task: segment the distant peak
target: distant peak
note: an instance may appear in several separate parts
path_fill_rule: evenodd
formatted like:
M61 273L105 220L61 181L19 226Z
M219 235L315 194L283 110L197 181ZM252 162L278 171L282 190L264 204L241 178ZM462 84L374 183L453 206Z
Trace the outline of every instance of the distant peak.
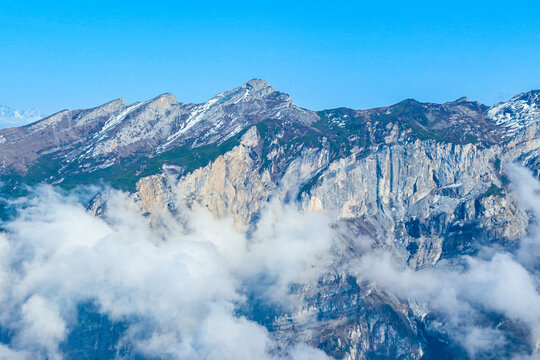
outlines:
M109 105L112 104L121 104L125 105L125 99L123 98L119 98L112 100L102 105L103 106Z
M464 97L461 97L454 101L457 102L470 102L470 99L468 97L462 96Z
M90 116L95 116L99 114L108 114L117 112L123 110L125 107L125 101L122 97L117 99L113 100L96 107L86 110Z
M414 106L421 105L421 102L418 101L414 99L410 98L408 98L396 104L392 105L393 106L399 105L402 106Z
M540 90L534 90L522 93L515 96L508 101L496 104L491 107L488 112L487 117L497 124L506 128L506 137L511 137L522 130L528 128L530 124L537 123L540 119Z
M0 129L8 127L15 127L27 124L43 118L46 116L34 108L27 110L14 109L4 105L0 105Z
M247 94L246 98L251 99L259 99L277 91L272 87L267 81L260 79L255 78L255 79L250 80L244 84L238 89L243 90L247 90L248 96Z

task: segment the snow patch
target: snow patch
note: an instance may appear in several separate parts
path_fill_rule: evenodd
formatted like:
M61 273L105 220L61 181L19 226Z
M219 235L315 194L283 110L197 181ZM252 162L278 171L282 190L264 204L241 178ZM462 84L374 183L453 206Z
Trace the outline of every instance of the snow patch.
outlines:
M520 132L532 124L540 121L540 92L530 92L528 93L523 93L516 96L507 102L497 104L490 108L487 114L487 117L498 125L506 128L506 133L505 137L511 137Z

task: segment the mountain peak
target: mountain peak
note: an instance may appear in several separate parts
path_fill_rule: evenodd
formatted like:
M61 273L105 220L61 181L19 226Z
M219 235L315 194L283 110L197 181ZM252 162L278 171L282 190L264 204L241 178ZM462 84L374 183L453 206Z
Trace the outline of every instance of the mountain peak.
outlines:
M20 126L36 121L46 116L34 108L27 110L22 110L14 109L10 107L4 105L0 105L0 129L8 127Z
M244 87L249 89L254 92L266 92L271 93L276 91L267 81L262 79L255 78L246 82L243 86Z
M235 103L242 102L247 102L255 100L261 100L267 96L276 92L275 88L270 85L267 81L260 79L255 78L248 81L242 85L230 91L224 92L218 95L218 97L229 98Z
M272 94L282 94L277 91L267 81L256 78L246 82L242 85L230 90L219 93L211 99L202 105L208 108L213 107L217 105L220 106L249 103L253 101L262 100ZM285 96L285 100L287 100L289 96Z
M173 103L177 102L177 99L175 95L171 93L167 92L159 95L152 99L152 100L156 100L165 101Z
M175 95L171 93L164 93L154 98L147 102L147 106L151 108L157 108L166 109L178 104L178 101Z

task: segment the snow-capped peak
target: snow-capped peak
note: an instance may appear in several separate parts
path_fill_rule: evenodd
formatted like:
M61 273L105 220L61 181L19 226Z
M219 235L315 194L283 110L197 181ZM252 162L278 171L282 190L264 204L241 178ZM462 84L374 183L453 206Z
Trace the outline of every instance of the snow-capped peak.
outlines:
M13 127L20 126L36 121L46 116L36 109L33 108L29 110L22 110L14 109L4 105L0 105L0 129L3 128Z
M540 90L535 90L519 94L510 99L509 101L497 104L490 108L486 116L497 124L497 125L505 127L507 131L506 137L514 136L514 135L532 124L540 121Z

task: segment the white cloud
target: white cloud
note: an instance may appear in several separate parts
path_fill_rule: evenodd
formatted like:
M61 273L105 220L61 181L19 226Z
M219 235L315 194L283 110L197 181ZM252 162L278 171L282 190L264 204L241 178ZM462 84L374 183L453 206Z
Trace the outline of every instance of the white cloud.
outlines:
M274 294L288 295L290 284L309 281L324 270L324 259L332 241L326 220L319 214L305 214L274 202L262 217L262 225L250 239L235 230L230 221L214 219L206 210L181 208L183 221L179 221L164 213L159 228L153 228L128 196L119 192L111 191L105 217L97 218L87 213L75 195L64 196L47 187L39 187L33 198L27 199L18 217L5 225L7 233L0 238L0 286L2 290L0 324L14 333L11 349L3 347L3 351L28 351L35 358L57 358L59 345L67 336L66 326L76 319L77 304L91 302L114 321L127 321L130 325L123 340L132 342L142 354L173 358L242 359L273 359L276 346L265 328L235 313L235 306L245 301L242 288L262 272L274 280L271 287ZM309 353L320 354L306 345L302 346ZM295 354L303 352L294 347ZM311 229L303 233L302 228Z
M61 359L61 355L58 351L58 344L64 338L66 331L66 325L59 313L58 305L53 303L39 295L33 295L22 305L21 310L22 319L18 325L20 329L15 340L15 344L20 344L24 348L27 344L31 344L30 348L46 355L50 359Z
M505 169L508 174L511 181L511 188L519 195L519 199L523 207L532 212L532 214L537 221L532 224L529 228L529 232L528 236L521 240L520 248L517 254L519 261L531 270L538 272L540 264L540 183L527 168L513 164L506 164Z
M15 351L11 349L7 346L6 345L0 344L0 359L13 360L26 360L31 358L31 354L29 352L23 351Z
M6 106L0 105L0 129L12 127L22 126L31 122L36 121L45 117L45 116L35 109L27 110L23 110L23 111L10 108Z

